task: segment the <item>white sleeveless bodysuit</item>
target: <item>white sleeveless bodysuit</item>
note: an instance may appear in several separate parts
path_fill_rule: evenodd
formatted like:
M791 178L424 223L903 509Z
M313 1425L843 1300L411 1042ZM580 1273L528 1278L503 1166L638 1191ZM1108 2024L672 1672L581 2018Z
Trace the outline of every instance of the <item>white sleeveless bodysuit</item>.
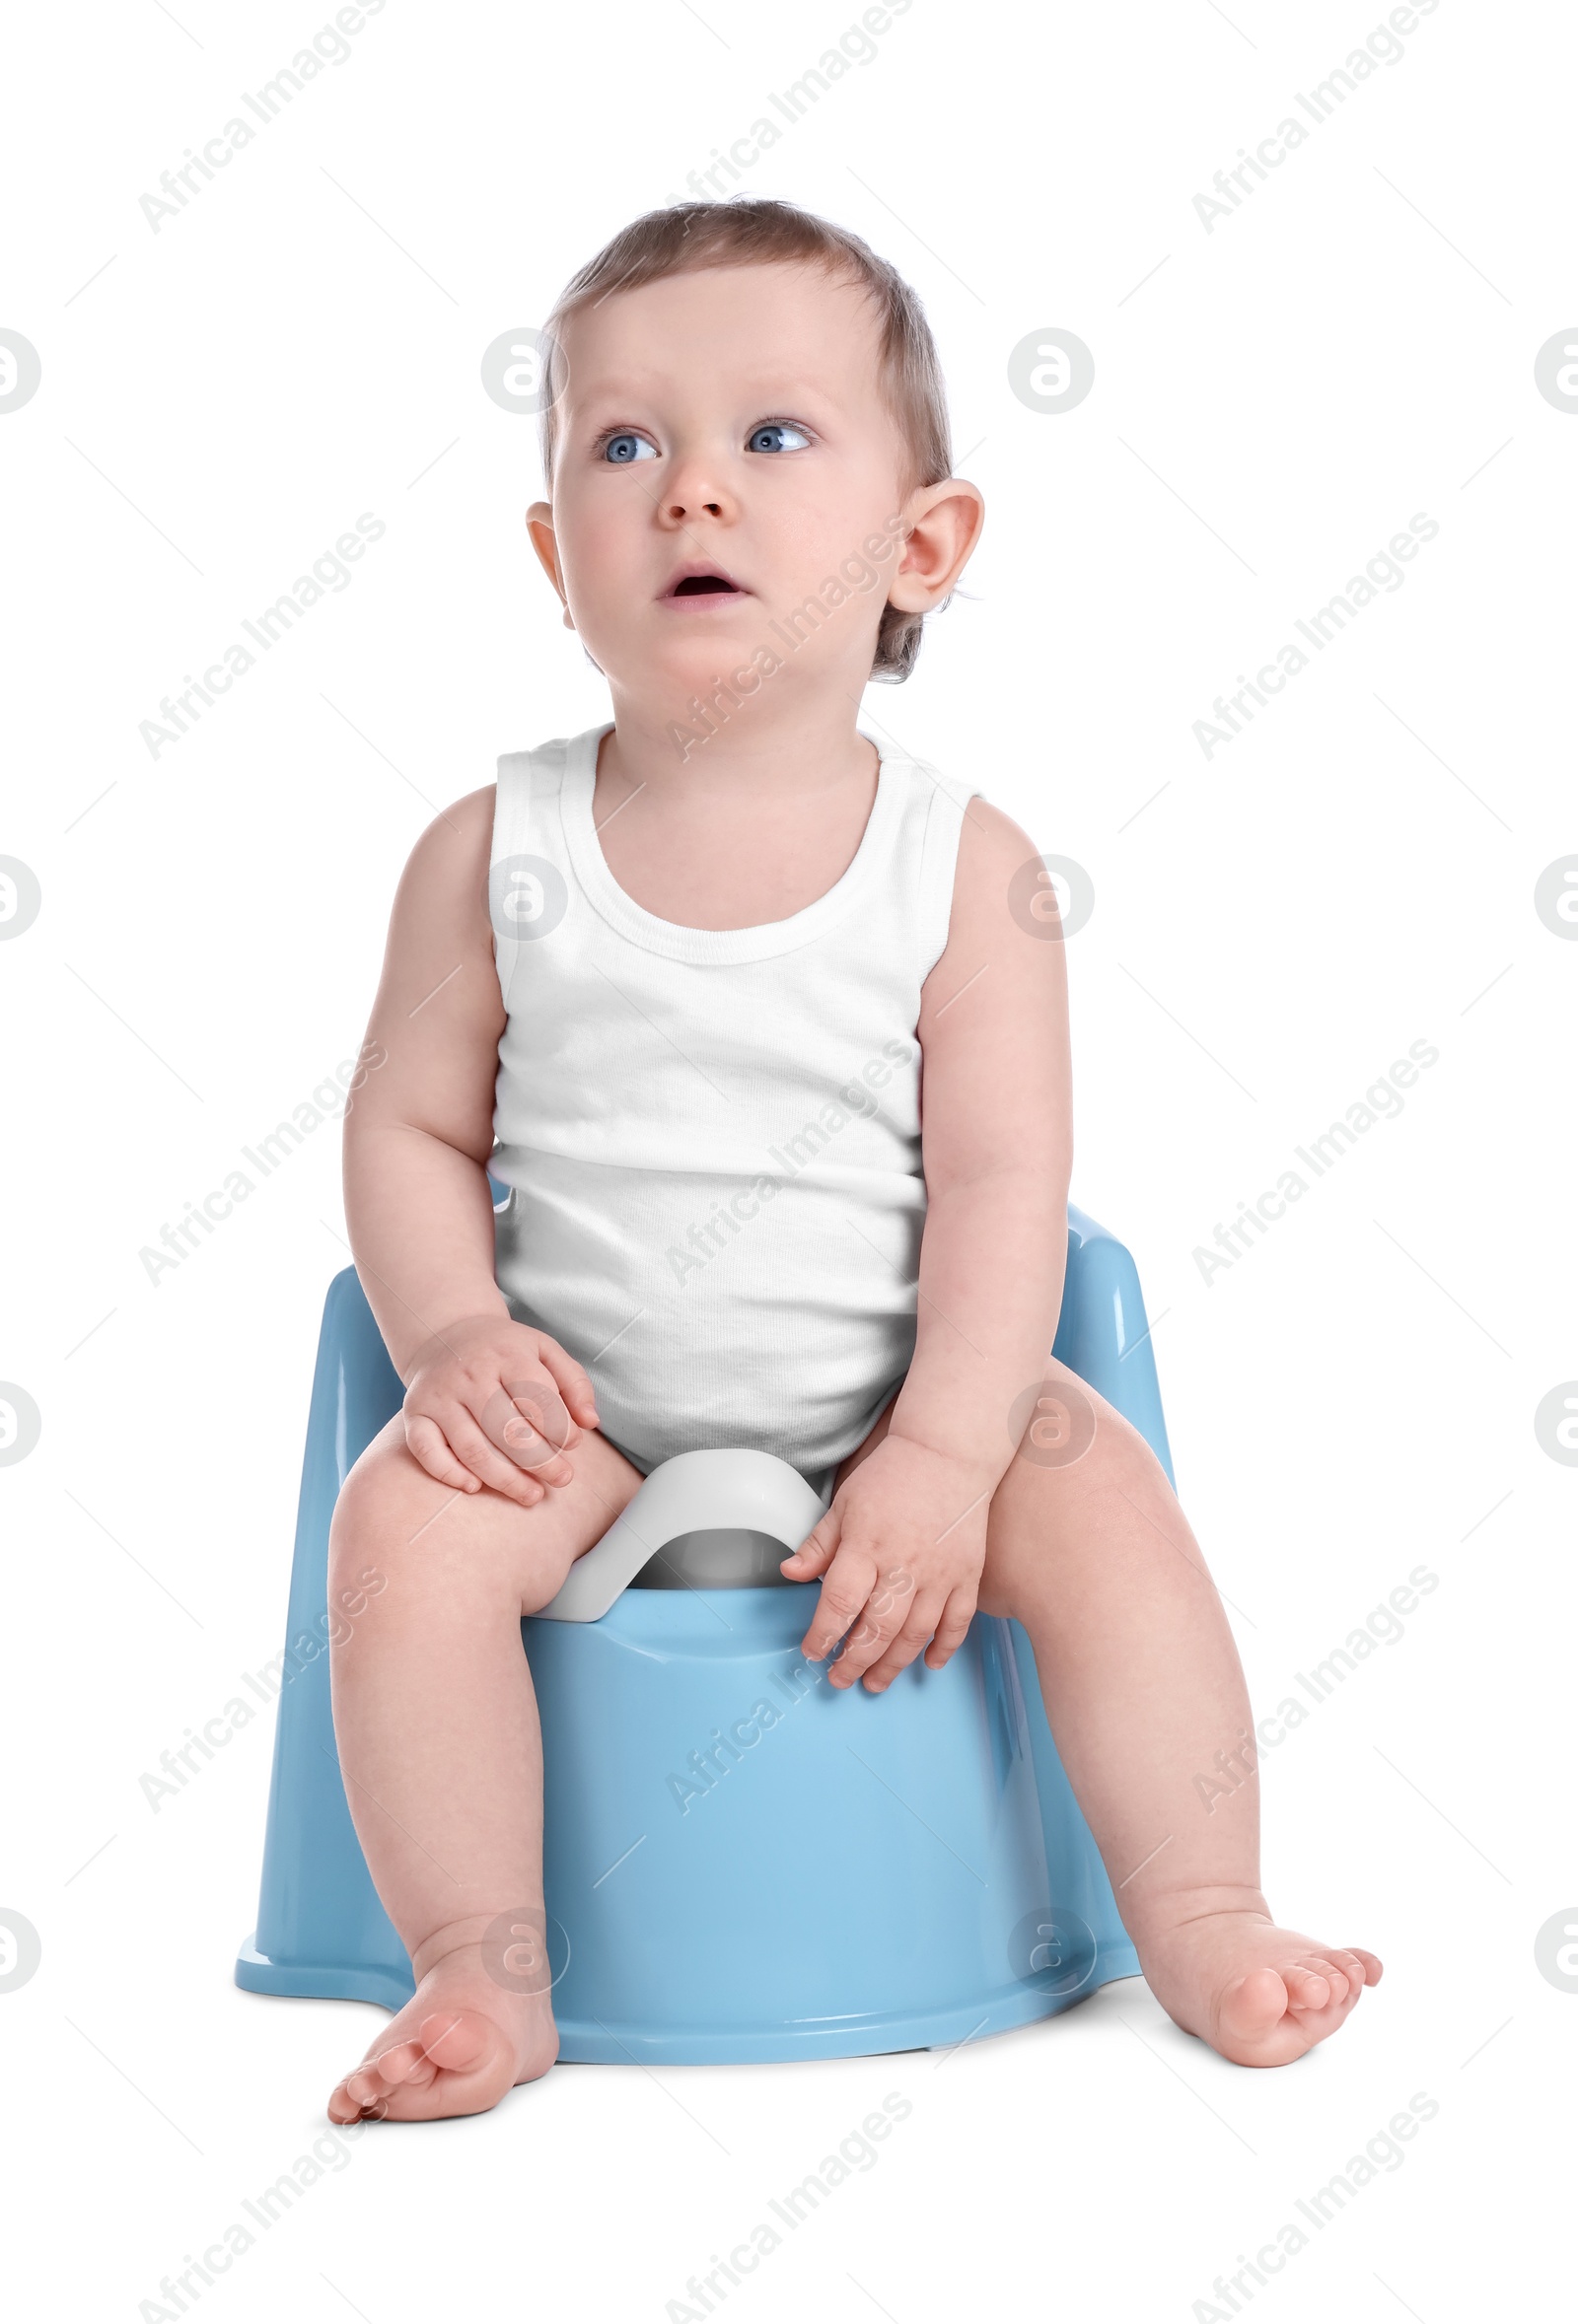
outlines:
M648 913L613 881L592 816L598 747L613 722L499 759L488 898L506 1025L500 1041L490 1171L513 1190L496 1217L496 1278L513 1316L554 1336L589 1372L605 1433L643 1473L682 1450L746 1445L777 1453L825 1496L838 1462L859 1444L907 1370L914 1349L919 1244L927 1201L920 1153L920 986L946 946L963 811L976 790L882 747L876 800L856 856L834 887L789 919L726 932L689 929Z

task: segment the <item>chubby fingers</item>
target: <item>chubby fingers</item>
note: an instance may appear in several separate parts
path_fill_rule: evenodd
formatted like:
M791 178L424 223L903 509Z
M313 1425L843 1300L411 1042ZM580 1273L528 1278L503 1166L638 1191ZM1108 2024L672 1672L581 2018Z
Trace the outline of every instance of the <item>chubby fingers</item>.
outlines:
M835 1509L829 1508L797 1550L780 1561L780 1567L790 1581L798 1583L811 1581L824 1572L837 1549L841 1523Z
M575 1474L564 1447L579 1441L580 1430L563 1405L553 1380L545 1372L465 1391L466 1395L443 1395L414 1404L408 1391L406 1410L406 1442L414 1456L439 1480L473 1494L486 1485L529 1509L550 1489L568 1484Z
M469 1493L479 1490L481 1481L459 1458L436 1420L420 1412L405 1415L405 1439L408 1449L426 1472L443 1484Z
M931 1639L944 1604L945 1592L939 1588L927 1593L916 1593L897 1632L867 1665L864 1675L868 1692L884 1692L898 1672L919 1656Z
M819 1660L829 1655L867 1603L876 1578L876 1558L846 1541L838 1547L825 1576L815 1611L802 1643L802 1652L808 1660Z
M473 1495L486 1485L528 1509L545 1497L546 1487L491 1445L464 1405L444 1405L442 1422L431 1412L407 1412L404 1418L407 1446L431 1476Z
M583 1427L598 1427L600 1423L594 1388L588 1373L559 1344L544 1335L539 1336L539 1360L558 1390L569 1418Z
M553 1379L545 1373L505 1379L474 1415L485 1438L519 1469L527 1471L538 1483L549 1486L567 1484L574 1473L565 1452L580 1440L581 1431L561 1399Z
M959 1585L950 1592L936 1626L935 1637L925 1655L926 1665L931 1668L942 1668L967 1637L977 1608L977 1584Z
M942 1669L967 1636L976 1608L975 1585L958 1585L950 1590L946 1585L915 1592L896 1637L885 1651L866 1670L865 1681L870 1692L883 1692L898 1671L923 1654L927 1668Z
M828 1673L830 1685L844 1691L888 1652L910 1616L917 1591L913 1575L896 1561L884 1567L878 1554L844 1539L825 1579L817 1616L807 1637L819 1643L806 1649L809 1658L817 1659L836 1636L847 1631L842 1648ZM916 1642L917 1653L930 1633L929 1628Z
M931 1619L920 1625L929 1608L940 1612L943 1592L932 1592L922 1601L912 1573L897 1562L880 1567L829 1676L829 1684L846 1689L865 1673L869 1691L881 1691L897 1669L919 1653L931 1634ZM877 1686L871 1686L872 1674L881 1667L887 1674Z

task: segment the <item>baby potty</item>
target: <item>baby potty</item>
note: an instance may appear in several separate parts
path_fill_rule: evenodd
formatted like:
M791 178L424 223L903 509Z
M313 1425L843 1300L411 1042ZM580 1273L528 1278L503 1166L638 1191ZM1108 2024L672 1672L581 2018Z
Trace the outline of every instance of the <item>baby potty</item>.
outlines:
M881 1696L827 1685L828 1662L807 1663L800 1651L822 1585L783 1583L776 1562L809 1532L825 1506L798 1471L760 1449L688 1451L654 1469L606 1537L577 1561L557 1598L521 1626L544 1735L544 1882L553 2005L565 2061L666 2064L854 2056L978 2039L1062 2010L1108 1980L1139 1973L1103 1866L1051 1744L1029 1640L1017 1623L977 1614L965 1642L940 1672L912 1662ZM257 1925L236 1961L236 1983L256 1993L364 1999L397 2008L414 1990L408 1958L374 1890L344 1797L330 1714L325 1564L329 1518L342 1478L403 1395L352 1268L329 1285L309 1420ZM1054 1352L1140 1429L1173 1474L1137 1274L1124 1246L1071 1206L1067 1279Z

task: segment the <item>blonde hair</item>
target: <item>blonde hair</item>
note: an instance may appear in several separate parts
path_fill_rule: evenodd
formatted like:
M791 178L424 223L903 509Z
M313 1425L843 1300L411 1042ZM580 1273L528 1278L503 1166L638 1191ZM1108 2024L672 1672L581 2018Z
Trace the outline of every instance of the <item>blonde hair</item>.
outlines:
M901 496L952 474L952 450L944 381L936 347L919 299L894 268L857 236L787 201L753 198L716 202L686 202L648 212L624 228L565 285L542 329L550 345L550 393L540 413L540 446L545 486L551 497L557 401L566 379L560 331L567 318L606 298L670 276L711 267L796 261L820 266L832 278L865 290L875 305L880 327L877 385L908 456ZM908 676L918 655L924 614L884 604L871 677L899 683Z

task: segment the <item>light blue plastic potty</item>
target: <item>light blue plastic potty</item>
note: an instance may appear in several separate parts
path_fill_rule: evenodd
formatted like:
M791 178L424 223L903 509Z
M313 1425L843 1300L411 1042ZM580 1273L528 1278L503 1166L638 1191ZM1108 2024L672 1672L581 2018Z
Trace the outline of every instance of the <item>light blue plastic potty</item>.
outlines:
M881 1696L827 1685L828 1663L807 1664L799 1649L821 1586L769 1579L824 1507L800 1474L764 1451L688 1452L653 1471L608 1536L578 1561L557 1600L521 1626L543 1724L544 1879L554 2009L565 2061L670 2064L845 2057L978 2039L1058 2012L1110 1980L1139 1973L1105 1869L1055 1755L1027 1636L1017 1623L981 1615L941 1672L911 1663ZM325 1634L328 1524L340 1482L402 1396L353 1268L327 1294L308 1431L257 1926L237 1958L236 1983L253 1992L403 2003L414 1989L408 1958L374 1890L344 1797L332 1727ZM1067 1277L1054 1353L1140 1429L1173 1475L1136 1268L1124 1246L1071 1206Z

